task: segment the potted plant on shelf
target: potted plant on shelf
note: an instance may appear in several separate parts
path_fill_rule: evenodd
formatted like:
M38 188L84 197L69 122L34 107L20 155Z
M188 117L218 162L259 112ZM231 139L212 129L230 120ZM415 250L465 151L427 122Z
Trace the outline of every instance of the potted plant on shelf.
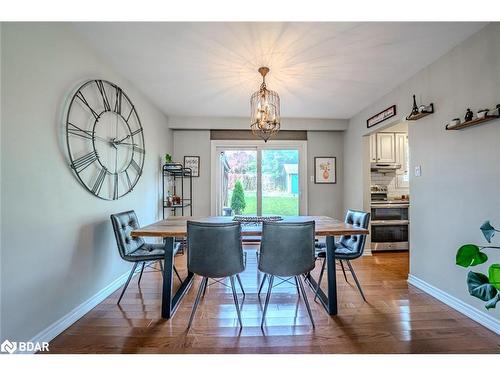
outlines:
M500 299L500 264L490 264L488 271L488 275L478 272L469 271L467 278L468 291L473 296L486 302L485 307L488 309L495 308ZM500 246L480 246L473 244L465 244L458 249L456 256L456 264L465 268L476 266L487 262L489 256L481 250L488 249L500 249ZM487 242L490 243L495 233L500 231L495 229L490 223L490 221L485 221L480 228Z
M183 167L178 163L172 161L172 157L171 155L167 153L164 157L165 162L165 166L170 170L175 169L179 169Z

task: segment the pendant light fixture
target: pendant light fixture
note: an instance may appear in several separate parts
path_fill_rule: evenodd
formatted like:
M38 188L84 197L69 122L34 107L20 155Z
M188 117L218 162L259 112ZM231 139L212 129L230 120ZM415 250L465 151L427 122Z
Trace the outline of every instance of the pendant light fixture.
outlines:
M251 127L252 133L267 142L270 137L278 133L280 129L280 99L277 92L267 89L265 80L265 76L269 73L269 67L260 67L258 70L262 77L262 83L259 90L252 94L250 102L251 104Z

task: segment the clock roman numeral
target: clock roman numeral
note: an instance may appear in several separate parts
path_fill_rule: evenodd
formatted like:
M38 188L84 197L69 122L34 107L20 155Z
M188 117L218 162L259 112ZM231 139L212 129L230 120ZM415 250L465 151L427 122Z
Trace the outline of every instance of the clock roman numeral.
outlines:
M91 131L82 129L76 125L69 122L68 121L67 127L68 125L67 130L68 134L69 134L92 140L94 137L94 133Z
M141 169L140 167L134 159L132 159L130 163L130 164L136 171L139 176L141 173Z
M97 120L99 117L98 113L91 107L85 97L81 91L78 91L76 95L75 96L89 109L91 113L95 118Z
M116 94L114 112L120 114L121 114L122 106L122 95L123 93L121 89L117 87L116 90Z
M102 100L105 111L111 111L111 107L108 99L104 85L104 84L101 80L97 80L95 81L98 89L101 95Z
M133 151L136 152L140 153L145 154L145 150L141 148L135 144L133 144Z
M100 191L105 180L105 179L107 172L105 169L101 169L93 186L91 190L96 195L98 195Z
M135 106L134 108L133 104L128 115L126 119L126 122L128 122L132 114L135 110Z
M113 200L119 199L118 198L119 194L118 187L118 173L115 173L114 176L114 183Z
M127 170L125 170L124 173L125 173L128 186L129 190L132 188L132 182L129 175Z
M72 165L71 167L78 173L79 173L95 162L98 158L97 152L93 151L73 161Z

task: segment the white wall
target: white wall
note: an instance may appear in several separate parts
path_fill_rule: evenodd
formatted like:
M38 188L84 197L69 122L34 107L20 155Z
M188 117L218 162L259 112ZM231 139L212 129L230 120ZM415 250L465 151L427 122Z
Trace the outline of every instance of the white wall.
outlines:
M410 171L417 165L422 165L422 177L416 177L410 172L410 195L411 199L410 222L410 273L469 305L486 312L483 302L468 295L466 284L466 270L455 265L456 248L465 243L485 243L478 228L484 220L490 219L495 226L500 227L500 196L498 188L500 184L500 120L461 131L445 131L445 124L454 117L463 117L468 106L476 112L480 108L493 108L500 100L500 24L493 22L384 97L352 118L345 136L344 194L346 207L363 208L363 135L367 133L366 119L393 104L397 104L398 116L397 122L412 110L412 94L420 95L425 103L434 102L436 113L418 121L409 123ZM500 259L500 251L489 250L490 261L498 263ZM487 312L491 317L500 317L500 308ZM480 265L479 271L486 272L486 267Z
M2 339L28 340L130 270L130 265L119 258L109 218L109 214L135 208L141 222L147 224L159 218L160 156L169 150L170 138L166 117L127 81L117 74L104 63L64 24L28 23L10 23L2 25L1 50L1 188L1 287ZM77 181L66 162L64 145L61 141L63 134L63 108L70 92L83 80L98 77L115 82L125 90L135 104L142 121L145 136L146 154L144 173L133 192L118 201L104 201L89 194Z
M343 207L342 203L343 189L343 132L337 131L308 131L307 153L308 209L310 215L325 215L343 218ZM210 143L210 130L173 130L173 157L175 161L183 162L183 156L188 155L200 156L200 178L193 178L194 215L210 216L211 184L210 176L211 172L210 165L211 152ZM309 178L314 175L314 156L337 156L337 184L315 184ZM211 122L208 118L206 122Z
M343 205L343 191L344 183L343 168L344 160L343 156L344 148L343 146L344 140L343 132L308 131L307 135L308 139L307 157L308 183L308 210L310 215L324 215L340 219L344 218ZM311 179L314 175L314 157L320 157L323 156L332 156L336 157L337 171L337 184L315 184Z
M184 163L184 156L200 156L200 169L199 173L200 177L193 177L193 215L198 216L210 216L211 212L210 201L211 203L211 165L210 130L185 130L179 131L175 130L173 133L173 161Z
M179 116L169 116L169 127L172 129L185 130L199 129L211 130L209 129L244 130L249 130L249 117L201 117ZM346 130L348 125L348 120L342 119L288 118L282 118L281 125L281 130L298 130L331 131L339 131Z

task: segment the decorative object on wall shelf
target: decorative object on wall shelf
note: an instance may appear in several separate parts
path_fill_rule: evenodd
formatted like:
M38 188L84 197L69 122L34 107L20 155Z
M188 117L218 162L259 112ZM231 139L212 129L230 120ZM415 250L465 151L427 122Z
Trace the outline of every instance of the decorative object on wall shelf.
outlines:
M367 119L367 128L369 128L378 124L396 115L396 105L392 105L392 106Z
M467 108L467 109L464 119L465 122L471 121L473 118L473 112L469 109L471 108Z
M184 156L184 168L189 168L191 169L192 177L199 177L200 157L201 156Z
M488 309L495 308L497 303L500 302L500 264L491 264L488 270L488 276L482 273L469 271L467 278L468 292L473 296L486 302L485 307ZM458 249L456 256L456 264L465 268L476 266L485 263L488 259L488 255L481 250L488 249L493 249L498 250L500 247L496 246L480 246L473 244L465 244ZM490 221L486 221L481 225L480 229L489 245L495 233L500 231L494 228L490 223Z
M460 130L469 127L477 125L494 120L499 119L500 117L500 104L497 104L495 110L491 111L485 109L478 111L478 115L476 119L472 119L468 121L465 121L461 123L459 119L454 119L447 124L445 128L447 130ZM467 113L472 112L469 108Z
M336 157L315 157L314 160L315 173L314 178L314 184L336 184Z
M413 105L412 112L406 118L406 120L411 121L415 121L434 113L434 106L432 102L428 105L421 105L418 107L416 103L416 97L417 96L413 95Z

